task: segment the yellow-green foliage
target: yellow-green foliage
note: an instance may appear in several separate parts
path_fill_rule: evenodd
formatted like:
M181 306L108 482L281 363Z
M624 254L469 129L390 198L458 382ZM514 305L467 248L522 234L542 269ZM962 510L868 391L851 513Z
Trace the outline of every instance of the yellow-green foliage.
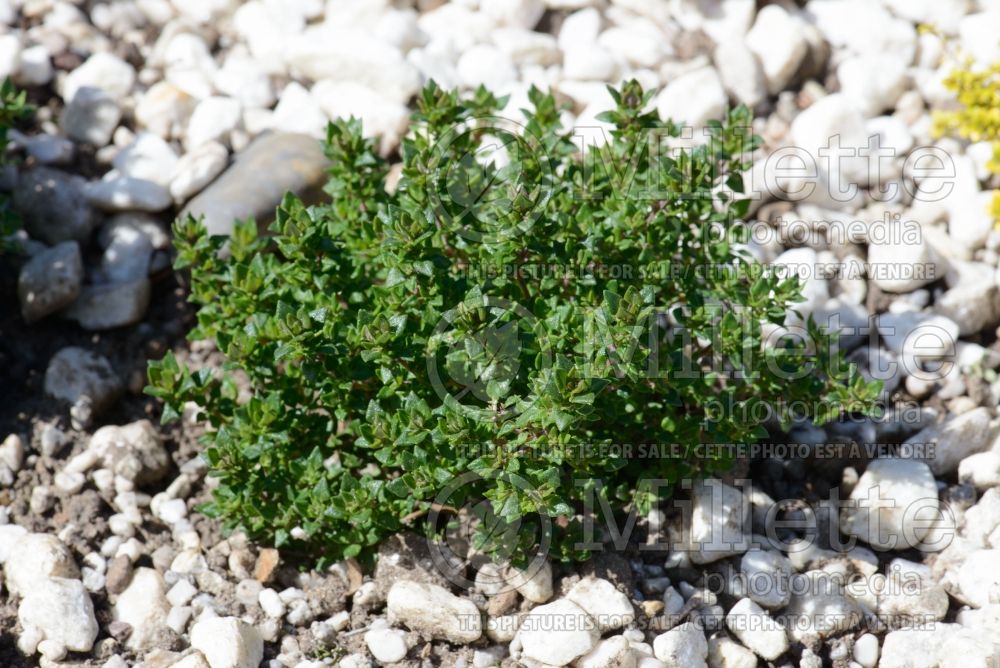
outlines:
M947 134L954 135L973 142L988 141L993 145L993 156L987 167L994 173L1000 173L1000 61L983 68L976 68L971 59L967 59L962 66L955 69L943 82L948 89L954 92L961 107L955 110L939 111L934 114L934 133L939 136ZM995 191L991 207L992 216L1000 222L1000 191Z

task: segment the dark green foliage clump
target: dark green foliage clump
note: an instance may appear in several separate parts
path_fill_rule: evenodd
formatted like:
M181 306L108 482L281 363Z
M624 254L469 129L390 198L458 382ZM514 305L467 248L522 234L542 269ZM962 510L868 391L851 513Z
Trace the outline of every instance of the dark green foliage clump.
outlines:
M788 305L801 299L799 283L761 270L740 246L747 203L734 197L757 141L749 132L750 114L742 107L709 128L711 138L693 150L660 151L681 129L647 111L650 96L632 81L613 95L618 107L602 117L614 127L609 143L581 157L552 97L534 90L520 131L511 134L495 115L504 103L482 89L468 100L430 85L419 95L411 134L402 145L403 172L392 194L385 191L389 169L355 120L339 120L328 129L328 153L332 160L327 205L308 207L289 195L280 207L269 236L259 236L252 221L239 225L230 239L209 238L195 220L176 225L177 267L191 270L191 299L201 307L193 339L213 339L228 360L224 374L188 371L171 356L150 366L151 394L165 400L164 419L176 419L186 400L197 403L208 426L206 455L220 484L207 511L255 535L332 560L357 555L430 509L476 504L476 546L518 559L537 551L547 521L553 522L555 556L570 558L585 499L596 498L617 509L645 509L658 498L642 479L674 480L725 468L725 456L660 454L641 457L611 444L745 444L766 435L760 408L801 401L818 421L870 407L876 389L847 367L818 326L775 347L762 346L761 324L784 322ZM506 144L507 164L487 163L476 155L496 142Z
M26 103L26 92L17 90L8 78L0 86L0 164L5 163L8 144L8 131L15 123L30 113L33 109ZM18 218L12 210L8 199L4 196L0 201L0 254L14 249L9 237L16 232L19 226Z

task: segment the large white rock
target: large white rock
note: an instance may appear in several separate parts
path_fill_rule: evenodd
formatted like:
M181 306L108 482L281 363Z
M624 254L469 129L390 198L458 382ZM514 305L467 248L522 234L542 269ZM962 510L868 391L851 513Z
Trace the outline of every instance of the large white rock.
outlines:
M668 40L659 26L647 19L632 19L627 24L609 28L603 31L598 39L598 44L612 54L618 61L626 63L634 67L647 68L657 68L672 52Z
M891 564L885 580L886 585L882 590L878 600L878 618L890 628L899 628L932 623L942 620L948 612L949 598L944 588L933 580L929 569L922 565L897 559Z
M209 97L213 92L213 79L217 66L206 41L202 36L192 31L179 31L167 39L161 54L166 80L193 97L200 100Z
M805 7L805 16L834 47L858 54L877 54L894 53L909 65L913 60L917 43L917 35L914 25L908 21L896 17L886 10L882 3L873 3L866 0L810 0Z
M653 650L656 658L670 666L683 666L693 668L703 668L707 667L708 644L703 631L698 626L691 622L686 622L656 637L653 642Z
M17 434L11 434L0 443L0 465L5 466L11 471L16 473L20 470L24 462L25 451L23 442ZM0 565L7 559L7 553L0 553ZM11 541L15 538L12 534Z
M319 27L309 29L287 47L286 58L292 72L314 81L329 80L358 83L376 91L385 98L404 105L420 88L420 77L416 68L405 59L399 50L357 30L335 30Z
M893 631L885 637L878 668L907 668L926 665L947 666L988 666L1000 661L1000 644L981 630L966 629L957 624L937 622L909 629Z
M874 668L877 664L880 650L878 637L870 633L866 633L856 639L854 645L852 652L854 660L864 668Z
M135 118L138 125L164 138L177 137L181 135L195 107L195 99L175 85L165 81L160 81L152 86L138 99L135 109Z
M772 264L782 277L796 278L800 281L803 300L792 305L786 317L786 324L802 324L802 320L795 312L805 318L821 309L829 300L829 284L822 270L822 261L814 250L808 247L799 247L786 250L773 260Z
M17 34L5 34L0 37L0 74L4 79L17 75L19 70L22 50L21 37Z
M1000 486L1000 452L990 451L971 455L961 460L958 469L958 478L960 482L973 484L979 491Z
M964 52L980 63L992 63L1000 61L1000 44L996 38L996 27L1000 21L1000 8L994 8L989 11L980 12L969 14L962 18L959 25L959 36Z
M692 561L697 564L705 564L745 552L749 548L750 510L749 502L741 491L715 479L694 482L692 493L692 514L688 539Z
M170 463L170 458L154 426L147 420L141 420L122 426L108 425L97 430L91 438L89 448L100 458L102 467L111 470L117 475L140 484L154 481L165 475Z
M713 56L713 60L725 90L738 102L753 108L767 96L767 80L757 57L742 40L731 40L717 44Z
M405 105L383 95L376 90L359 83L331 79L318 82L313 88L311 94L325 114L331 118L345 118L353 116L361 119L363 132L366 137L381 137L380 151L384 156L397 146L407 127L409 111Z
M802 22L779 5L767 5L758 12L754 24L746 36L746 43L750 50L759 58L770 93L776 93L784 88L792 79L808 51L808 45L803 33Z
M403 660L409 650L404 630L391 628L381 620L377 620L366 633L364 637L369 650L378 662L385 664L393 663Z
M129 648L136 651L145 651L157 647L168 629L167 619L171 606L166 597L166 590L163 578L156 570L149 568L139 568L134 573L128 586L119 596L113 608L113 615L115 620L127 623L133 628L126 642Z
M190 633L191 646L201 651L212 668L258 668L263 658L263 640L256 628L234 617L217 617L198 620L193 626Z
M726 617L726 624L729 629L741 642L767 661L774 661L789 648L788 638L783 628L772 618L770 614L749 598L744 598L737 602L730 610Z
M215 179L225 168L228 163L228 150L219 142L211 141L202 144L178 160L169 176L169 191L175 203L179 204L185 202L203 189Z
M508 581L526 600L536 603L544 603L551 599L553 592L553 576L551 566L547 559L539 562L533 561L526 570L511 567L507 575Z
M916 149L908 161L914 168L914 177L918 187L909 214L918 220L932 220L946 217L948 221L948 247L958 254L968 254L969 250L983 246L993 227L993 219L990 213L992 193L981 189L975 161L968 155L959 154L945 145L936 149Z
M85 87L98 88L102 89L118 100L129 94L135 82L136 74L134 68L129 64L111 53L103 52L98 52L89 57L85 62L67 75L64 81L62 89L62 98L71 103L79 90Z
M802 642L824 638L852 629L862 621L862 611L858 604L846 595L845 578L819 570L814 570L801 574L794 574L792 582L792 598L782 613L782 622L790 639Z
M587 47L573 47L564 51L563 62L563 72L565 77L570 79L602 81L614 78L619 70L619 66L612 55L605 48L595 45Z
M864 117L854 104L842 93L834 93L815 102L799 114L791 123L790 138L792 143L809 161L810 170L823 178L830 189L829 196L834 203L846 204L856 199L859 188L868 184L873 172L874 160L870 161L861 155L860 151L868 146Z
M178 163L178 156L175 150L159 135L149 132L139 132L133 142L117 154L112 162L113 167L121 173L127 176L154 182L166 187L170 181L170 176Z
M387 607L390 619L400 622L412 629L426 635L458 644L474 642L482 635L482 624L480 612L472 601L457 597L438 585L404 581L398 581L392 585L387 597Z
M16 536L4 565L5 580L9 590L17 595L25 596L42 582L50 578L79 579L80 572L67 546L54 535L39 533L30 533Z
M527 29L533 29L544 13L546 4L541 0L482 0L480 4L480 10L486 15L494 19L498 24Z
M596 621L601 632L622 628L632 623L635 618L633 607L627 596L616 589L612 583L605 579L589 576L582 579L567 592L566 598L578 605Z
M474 89L481 85L491 89L505 89L517 80L517 70L508 55L500 49L491 45L476 45L463 53L459 58L457 64L457 72L463 85Z
M907 293L940 279L943 274L942 268L944 264L935 250L927 241L919 228L896 221L874 223L885 232L871 235L868 247L868 262L869 278L883 291L895 293Z
M522 621L518 634L523 653L528 659L555 666L565 666L575 659L592 651L600 638L600 632L595 621L579 606L565 598L554 602L536 607Z
M239 100L220 96L213 96L200 101L191 116L185 137L185 146L189 151L207 142L218 141L225 143L233 130L237 129L241 121L243 108Z
M758 658L753 652L724 635L715 635L708 640L708 664L710 668L756 668L758 664Z
M20 66L16 78L17 83L24 86L45 86L53 79L53 68L48 50L42 43L25 49L20 54Z
M985 263L973 262L968 263L952 262L956 280L949 274L949 289L935 299L934 310L956 322L961 336L968 336L987 329L994 329L1000 321L1000 290L994 278L994 267Z
M273 105L276 98L274 89L266 67L255 59L236 53L231 53L221 68L215 73L213 81L216 89L227 96L236 99L246 108L266 108Z
M923 24L930 25L948 35L954 34L958 29L960 20L970 8L970 3L962 2L940 2L936 0L883 0L883 4L896 16L907 20L916 25Z
M872 117L883 111L892 109L906 88L907 80L907 63L896 55L890 53L877 55L872 54L850 58L841 62L837 70L837 74L842 93L867 117Z
M962 596L975 607L980 608L991 604L1000 602L1000 549L984 549L972 552L959 567L957 578Z
M291 81L282 91L272 117L273 129L289 132L305 134L319 138L325 138L325 130L329 119L318 102L305 87L297 82Z
M780 553L759 548L753 548L744 554L741 561L741 573L746 582L746 595L755 602L769 609L776 609L784 607L790 599L790 579L794 569L790 560Z
M122 116L122 111L117 100L101 88L85 86L79 89L66 107L62 116L62 126L66 136L75 141L87 143L99 148L108 144Z
M87 183L84 187L84 195L91 204L101 209L112 212L131 211L157 212L166 210L172 203L169 193L165 187L155 182L117 174L111 171L103 179Z
M493 43L514 63L518 65L539 65L548 66L559 62L560 54L555 38L548 34L512 28L502 28L495 31L492 36Z
M924 460L934 475L948 475L957 471L961 460L971 455L989 450L992 445L996 431L991 425L990 410L982 406L921 430L906 441L904 446L932 447L933 451L927 451Z
M716 45L729 41L738 41L743 39L753 24L756 13L756 3L751 0L706 0L708 1L671 7L671 12L686 30L702 29ZM677 12L682 8L689 11L685 14ZM639 2L639 6L650 4Z
M90 652L98 632L98 627L90 597L81 580L58 577L37 579L26 593L18 608L18 619L25 633L34 628L40 631L43 639L57 643L69 651Z
M856 537L879 549L905 549L918 545L928 533L930 523L940 515L936 483L930 469L923 461L890 458L874 460L870 463L851 493L849 504L841 510L840 527L843 533Z
M725 111L728 99L718 74L713 67L704 67L682 75L670 82L666 86L656 97L655 104L661 118L668 118L694 126L703 126L708 120L721 118Z
M413 9L399 9L387 8L381 10L380 15L372 29L375 36L379 39L397 48L404 53L426 44L428 37L419 27L418 22L419 14Z
M627 639L619 635L600 641L592 651L573 662L573 668L636 668L636 655Z
M430 11L424 12L418 18L418 27L428 35L431 44L437 44L455 53L461 53L477 43L488 42L491 31L496 28L495 20L481 12L475 11L473 6L466 6L456 3L446 3Z
M601 29L601 15L596 9L589 7L572 13L565 18L560 27L558 37L558 47L564 51L576 48L586 48L595 44Z
M289 10L290 3L276 3L251 0L241 4L233 14L232 21L234 29L247 45L252 55L261 63L268 66L271 74L284 74L285 64L282 59L287 45L301 33L306 23L303 13Z

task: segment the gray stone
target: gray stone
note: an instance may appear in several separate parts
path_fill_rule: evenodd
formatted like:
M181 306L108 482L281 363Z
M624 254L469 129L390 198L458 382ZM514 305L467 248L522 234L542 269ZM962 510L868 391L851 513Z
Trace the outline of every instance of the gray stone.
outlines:
M22 315L27 322L34 322L71 304L79 294L84 271L78 244L74 241L65 241L35 256L22 267L19 277L18 290Z
M64 312L66 316L78 322L83 329L100 331L133 324L142 319L149 304L151 287L148 279L143 278L126 283L88 286L83 289L76 302Z
M25 150L34 160L41 164L66 164L72 161L75 153L75 148L73 143L65 138L47 134L40 134L26 139Z
M101 88L83 87L78 91L63 113L62 126L66 135L75 141L91 144L100 148L108 144L121 119L122 111L115 99Z
M769 609L781 608L788 603L791 593L789 588L790 578L794 568L790 560L781 553L755 548L745 553L741 561L741 572L746 581L747 596L758 604Z
M95 223L95 216L83 192L86 181L81 177L47 167L40 167L23 172L19 177L13 193L14 208L18 211L30 236L52 245L71 240L83 242L87 240Z
M926 462L934 475L948 475L954 473L963 459L971 455L989 450L993 442L996 430L991 425L990 410L984 407L980 407L926 428L907 440L906 444L912 444L919 452L919 446L933 445L933 450L927 452Z
M96 415L110 406L122 390L121 381L115 374L107 359L83 348L67 347L57 352L49 363L45 375L44 386L46 393L58 400L64 401L75 407L83 404Z
M188 203L181 216L203 217L209 234L229 235L232 231L234 221L252 217L260 224L274 219L274 211L286 192L292 192L309 202L316 201L322 194L328 164L319 141L307 135L288 133L269 133L259 137L237 156L233 164L208 187Z
M98 208L112 212L131 211L160 212L171 207L172 200L166 187L154 182L127 176L112 176L110 174L102 180L88 183L84 187L84 192L89 201Z
M861 622L862 614L860 607L845 594L844 578L832 575L824 571L813 570L806 573L793 575L792 584L793 595L783 614L785 627L791 639L803 642L817 638L824 638L853 628Z
M878 619L892 629L918 626L942 620L948 612L949 604L948 594L942 586L933 580L930 567L901 559L895 559L890 565L885 578L885 584L878 593Z
M139 230L148 238L152 247L158 250L168 249L170 245L170 236L164 224L156 217L150 214L139 212L128 212L115 215L102 225L98 233L98 242L102 248L107 248L115 237L118 229L124 227Z
M141 230L134 226L117 225L109 233L109 242L104 251L101 262L101 278L108 283L126 283L145 278L148 274L153 247L150 238Z

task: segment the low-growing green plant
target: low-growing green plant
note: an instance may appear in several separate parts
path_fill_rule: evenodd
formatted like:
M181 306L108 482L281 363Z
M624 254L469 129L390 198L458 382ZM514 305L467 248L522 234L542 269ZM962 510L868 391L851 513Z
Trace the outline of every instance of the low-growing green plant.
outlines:
M4 164L8 147L8 131L16 122L31 112L31 108L26 101L26 92L17 90L8 78L0 86L0 164ZM0 253L11 251L14 246L9 237L16 232L19 227L19 219L11 209L9 199L3 196L0 200Z
M205 454L219 483L206 511L276 544L333 560L357 555L431 510L476 504L475 547L518 561L540 549L545 522L554 521L553 554L562 558L581 556L573 540L588 498L603 507L646 509L670 491L641 482L719 471L730 463L720 451L700 456L665 450L644 458L613 444L725 444L750 442L766 435L764 414L783 402L795 402L817 421L870 408L877 389L843 361L828 334L812 323L775 345L764 345L762 325L782 326L789 305L801 299L799 281L762 270L740 246L747 203L737 197L757 139L749 132L749 110L736 108L697 147L672 150L682 128L648 110L651 96L634 81L611 93L618 106L601 117L612 128L608 143L581 153L552 96L533 89L520 126L496 116L506 102L481 89L467 99L429 84L417 98L411 131L401 146L402 170L395 188L385 187L391 170L354 119L337 121L328 128L329 204L308 207L291 195L280 205L269 235L259 235L253 220L238 224L230 238L208 237L201 223L190 219L176 223L177 268L191 271L191 299L201 307L191 339L213 339L227 360L223 371L185 368L171 355L150 365L151 394L165 401L163 420L177 419L186 402L195 402L208 425Z

